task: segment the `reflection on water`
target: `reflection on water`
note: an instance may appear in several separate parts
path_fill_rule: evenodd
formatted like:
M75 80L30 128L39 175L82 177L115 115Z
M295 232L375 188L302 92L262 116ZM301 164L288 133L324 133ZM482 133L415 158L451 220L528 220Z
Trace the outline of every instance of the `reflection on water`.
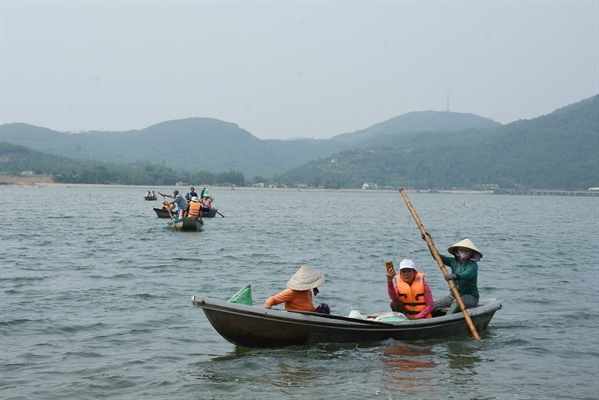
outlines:
M479 349L475 346L468 346L467 344L460 342L448 342L447 345L448 350L446 356L448 360L448 367L452 368L461 373L466 372L476 374L477 365L482 361L478 353Z
M433 378L435 369L437 365L434 360L435 354L431 346L414 344L398 344L384 347L382 350L381 358L385 368L386 379L389 383L385 386L387 390L396 392L421 393L434 393L437 378Z

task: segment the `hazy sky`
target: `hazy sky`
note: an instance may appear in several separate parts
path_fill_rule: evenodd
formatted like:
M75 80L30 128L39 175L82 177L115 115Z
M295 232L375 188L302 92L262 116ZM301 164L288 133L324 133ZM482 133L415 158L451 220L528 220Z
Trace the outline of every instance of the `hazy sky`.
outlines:
M141 129L164 121L194 117L208 117L234 123L261 139L301 137L326 138L361 129L408 112L430 110L445 111L448 104L451 111L476 114L504 123L537 117L599 93L599 1L239 1L1 1L0 123L23 122L60 131L117 130Z

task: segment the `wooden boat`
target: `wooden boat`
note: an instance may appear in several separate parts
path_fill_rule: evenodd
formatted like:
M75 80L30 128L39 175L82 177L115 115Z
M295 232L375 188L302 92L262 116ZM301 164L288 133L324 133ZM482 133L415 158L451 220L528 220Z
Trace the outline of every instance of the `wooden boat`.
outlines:
M220 335L228 341L234 344L247 347L277 347L315 343L380 341L392 338L396 340L413 340L443 338L456 335L470 334L470 330L462 313L417 320L407 320L396 322L386 322L333 315L305 312L298 312L263 308L202 297L192 296L192 304L202 308L209 321ZM478 306L467 310L478 333L485 330L497 310L502 308L501 302L494 299L481 300Z
M164 208L158 208L154 207L153 209L159 218L171 218L175 216L176 216L176 210L170 210L170 212L169 214L169 210Z
M176 211L172 210L171 209L170 215L168 210L167 209L159 208L153 208L159 219L160 218L171 218L171 215L176 215ZM214 208L207 212L202 212L202 218L212 218L216 215L218 210Z
M169 227L175 230L180 231L202 231L204 224L202 219L190 217L183 217L185 218L173 220L168 223Z

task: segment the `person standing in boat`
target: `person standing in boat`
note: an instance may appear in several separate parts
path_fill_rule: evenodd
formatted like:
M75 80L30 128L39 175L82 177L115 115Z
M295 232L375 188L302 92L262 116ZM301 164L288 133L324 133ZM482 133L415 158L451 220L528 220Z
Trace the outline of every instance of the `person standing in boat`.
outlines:
M479 293L477 284L478 268L477 262L483 257L482 253L478 250L474 244L468 237L449 247L448 252L453 256L447 256L439 254L443 264L451 268L451 273L447 273L444 277L446 281L453 281L460 296L466 308L475 307L479 301ZM435 301L434 308L436 310L449 307L446 314L450 314L461 311L459 305L451 293L447 296Z
M185 198L180 194L178 190L174 190L172 196L170 195L164 195L165 197L169 197L175 199L171 202L167 204L173 205L176 204L179 210L179 218L183 218L186 216L189 205L189 204Z
M431 313L434 306L433 295L429 287L424 278L424 273L418 271L414 262L408 259L404 259L400 262L399 275L392 266L387 272L387 286L389 298L392 300L390 304L392 311L403 313L410 319L416 319L431 318Z
M302 265L294 275L288 280L286 289L276 295L269 297L262 307L270 309L272 306L285 303L285 309L290 310L325 313L330 315L330 308L327 304L323 303L316 308L313 303L313 293L315 297L319 292L317 287L323 284L326 279L324 275L318 271L306 265Z
M197 218L202 219L202 207L197 197L196 196L192 197L191 197L189 205L188 216L197 219Z

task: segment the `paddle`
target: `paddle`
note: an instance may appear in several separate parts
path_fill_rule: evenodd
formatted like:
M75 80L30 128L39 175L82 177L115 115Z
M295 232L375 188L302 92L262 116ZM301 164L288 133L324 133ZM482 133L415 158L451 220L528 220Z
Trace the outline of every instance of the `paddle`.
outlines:
M432 241L431 237L427 233L422 224L408 197L403 188L400 188L399 191L415 221L433 256L437 262L444 276L448 273ZM453 281L451 280L447 282L454 297L458 303L461 309L465 319L471 331L474 338L478 341L480 341L480 337L468 313Z
M165 204L167 205L167 209L169 213L170 218L173 222L175 219L171 213L171 209L172 208L168 207L168 203L165 200L166 195L162 194L163 193L158 192L162 197L163 195L163 204Z
M224 215L217 211L215 212L221 216L222 217L226 217Z

